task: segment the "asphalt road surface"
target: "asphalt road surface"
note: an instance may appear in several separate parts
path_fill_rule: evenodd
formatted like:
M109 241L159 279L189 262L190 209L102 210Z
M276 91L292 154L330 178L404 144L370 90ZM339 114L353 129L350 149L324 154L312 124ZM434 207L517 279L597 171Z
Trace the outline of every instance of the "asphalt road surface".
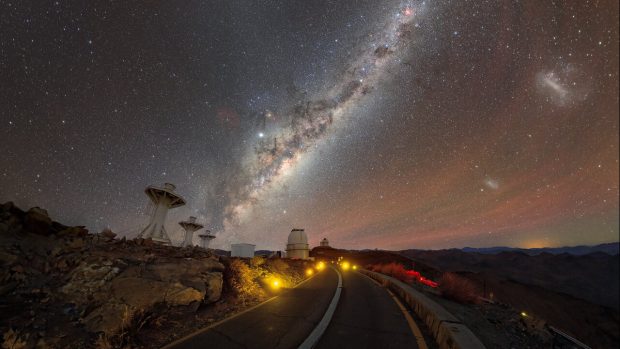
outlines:
M340 300L330 324L315 348L323 349L332 348L344 349L351 348L419 348L412 330L403 312L385 289L363 275L354 271L349 270L341 272L343 279L343 288Z
M209 328L204 331L184 340L176 342L165 348L183 349L196 348L249 348L253 349L272 348L297 348L308 336L320 321L333 297L338 281L337 273L332 268L326 268L311 279L291 290L283 290L282 294L266 303L234 318Z
M334 295L338 282L338 275L334 269L327 268L294 289L286 290L277 297L259 306L228 320L215 325L189 337L176 342L166 347L176 349L203 348L250 348L255 349L280 348L295 349L307 338L323 317ZM377 284L365 276L352 270L341 271L343 285L341 296L330 323L315 347L320 349L333 348L341 349L352 348L419 348L411 326L404 314L387 290Z

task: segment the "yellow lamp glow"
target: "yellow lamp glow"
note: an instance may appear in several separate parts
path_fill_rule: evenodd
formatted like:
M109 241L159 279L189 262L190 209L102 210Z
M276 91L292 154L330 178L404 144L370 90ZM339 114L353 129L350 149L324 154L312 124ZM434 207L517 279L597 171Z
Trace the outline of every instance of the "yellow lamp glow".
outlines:
M282 280L274 276L270 276L272 277L268 277L265 281L266 285L268 285L272 290L276 291L280 289L280 288L284 286L284 284Z
M341 263L341 266L343 270L348 270L350 267L350 263L345 261Z
M309 276L311 276L314 272L314 270L310 268L309 267L306 271L306 275Z

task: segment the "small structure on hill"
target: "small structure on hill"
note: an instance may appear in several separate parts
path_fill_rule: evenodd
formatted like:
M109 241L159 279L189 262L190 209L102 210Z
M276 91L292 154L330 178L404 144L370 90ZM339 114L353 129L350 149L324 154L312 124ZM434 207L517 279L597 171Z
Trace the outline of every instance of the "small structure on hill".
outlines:
M323 247L329 247L329 242L327 238L323 238L320 242L320 246Z
M161 244L170 245L170 239L164 227L168 209L179 207L185 205L185 200L178 194L173 192L176 188L172 183L165 183L163 187L148 186L145 190L145 192L150 199L154 206L150 222L138 236L139 238L150 239Z
M185 231L185 237L181 247L193 246L193 234L194 232L203 228L203 225L196 222L196 217L190 216L187 221L182 221L178 223Z
M304 229L299 229L293 228L288 237L287 245L286 250L286 254L288 258L299 259L309 259L309 250L308 239Z
M255 244L243 243L238 243L236 244L231 244L231 257L235 257L250 258L254 257Z

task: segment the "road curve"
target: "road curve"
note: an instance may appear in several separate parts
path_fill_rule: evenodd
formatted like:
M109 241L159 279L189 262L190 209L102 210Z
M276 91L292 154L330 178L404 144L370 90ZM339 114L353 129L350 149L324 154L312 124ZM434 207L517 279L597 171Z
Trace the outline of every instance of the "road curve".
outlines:
M414 334L407 321L406 317L387 291L365 276L353 271L342 271L343 286L339 304L329 326L315 348L323 349L334 348L342 349L349 348L419 348Z
M337 272L331 268L327 268L311 279L295 288L285 291L277 297L263 304L229 320L220 323L164 347L168 349L221 348L250 348L254 349L271 348L295 348L305 340L322 318L335 292L338 282Z

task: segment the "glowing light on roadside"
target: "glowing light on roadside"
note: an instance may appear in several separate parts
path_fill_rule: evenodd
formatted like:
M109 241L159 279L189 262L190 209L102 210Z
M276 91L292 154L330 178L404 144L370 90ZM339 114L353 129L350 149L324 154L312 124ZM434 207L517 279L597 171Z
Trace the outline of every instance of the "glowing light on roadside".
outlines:
M270 277L265 280L266 285L268 285L272 290L276 291L280 289L280 288L284 286L284 284L282 280L274 276Z
M321 261L320 263L319 261L316 265L316 269L319 271L325 268L325 263Z
M314 271L313 269L309 268L306 270L306 275L309 276L313 275Z
M520 313L522 317L526 317L529 315L527 313L523 311L523 312Z
M358 269L357 268L357 265L353 265L352 268L354 270Z
M342 262L341 265L342 269L344 270L348 270L350 267L350 263L345 261L346 262Z

